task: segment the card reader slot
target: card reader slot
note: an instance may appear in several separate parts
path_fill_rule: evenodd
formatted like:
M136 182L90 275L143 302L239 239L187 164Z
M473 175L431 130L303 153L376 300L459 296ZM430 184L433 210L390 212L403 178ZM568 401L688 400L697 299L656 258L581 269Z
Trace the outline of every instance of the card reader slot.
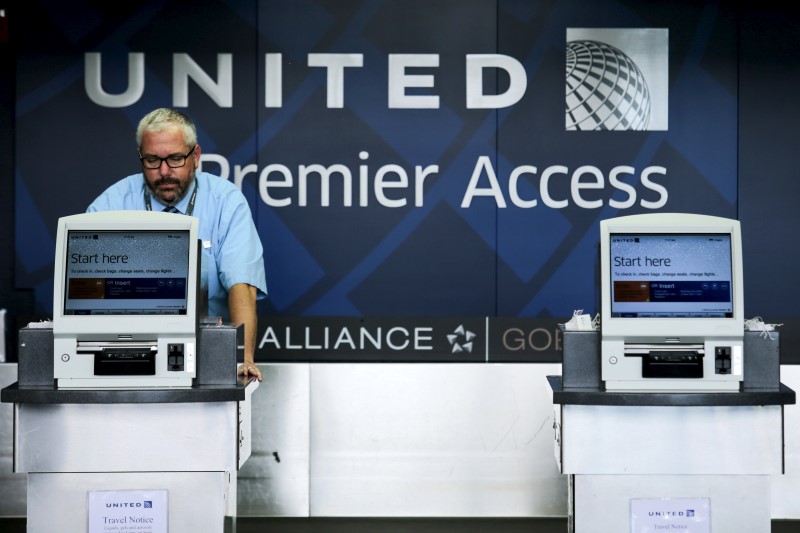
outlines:
M154 347L106 347L94 355L94 375L105 376L143 376L156 374L156 351Z

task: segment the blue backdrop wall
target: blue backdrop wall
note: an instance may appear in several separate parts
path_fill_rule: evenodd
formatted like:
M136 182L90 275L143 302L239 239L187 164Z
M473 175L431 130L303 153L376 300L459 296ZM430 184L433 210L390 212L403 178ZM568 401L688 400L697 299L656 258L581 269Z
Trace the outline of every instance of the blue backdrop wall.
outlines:
M800 71L794 51L793 11L732 2L461 0L410 1L222 1L198 3L166 0L121 3L32 1L9 10L4 56L14 81L12 129L13 176L3 175L3 196L13 191L13 252L3 259L15 287L4 296L19 313L45 317L51 312L54 235L58 217L81 212L109 183L138 171L134 130L139 118L154 107L176 106L197 121L204 168L239 184L249 201L263 243L270 297L260 304L259 360L558 361L558 327L576 309L598 312L598 221L608 217L658 211L703 213L742 220L745 244L745 315L782 323L783 361L793 362L799 289L790 282L799 255L793 244L800 225L794 205L800 193L793 171L792 127L798 120L791 88ZM576 131L567 126L576 116L602 113L589 102L567 114L572 44L582 39L613 43L635 67L614 64L631 78L639 72L648 82L649 121L640 131Z

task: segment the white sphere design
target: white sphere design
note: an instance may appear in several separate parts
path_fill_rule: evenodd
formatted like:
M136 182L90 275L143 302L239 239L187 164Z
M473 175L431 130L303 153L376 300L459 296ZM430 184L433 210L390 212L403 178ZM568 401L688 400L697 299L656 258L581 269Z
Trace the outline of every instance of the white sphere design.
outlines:
M651 100L647 84L639 68L625 53L610 45L589 39L567 42L566 67L566 130L646 130L650 116Z

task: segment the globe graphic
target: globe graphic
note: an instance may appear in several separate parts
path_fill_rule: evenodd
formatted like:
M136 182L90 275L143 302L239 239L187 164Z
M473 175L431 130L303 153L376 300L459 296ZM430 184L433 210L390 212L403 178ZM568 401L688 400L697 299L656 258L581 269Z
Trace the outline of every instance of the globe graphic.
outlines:
M650 116L651 100L647 84L639 68L627 55L615 47L601 42L589 40L575 40L567 43L566 66L566 130L646 130Z

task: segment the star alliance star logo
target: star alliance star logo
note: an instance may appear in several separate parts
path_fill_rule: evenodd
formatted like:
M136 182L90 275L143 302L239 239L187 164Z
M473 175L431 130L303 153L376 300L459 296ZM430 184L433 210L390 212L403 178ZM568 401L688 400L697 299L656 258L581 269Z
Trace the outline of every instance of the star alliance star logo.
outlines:
M473 349L473 342L476 337L476 334L464 328L463 325L459 325L452 334L447 335L448 341L452 348L451 353L460 353L465 352L472 353Z

